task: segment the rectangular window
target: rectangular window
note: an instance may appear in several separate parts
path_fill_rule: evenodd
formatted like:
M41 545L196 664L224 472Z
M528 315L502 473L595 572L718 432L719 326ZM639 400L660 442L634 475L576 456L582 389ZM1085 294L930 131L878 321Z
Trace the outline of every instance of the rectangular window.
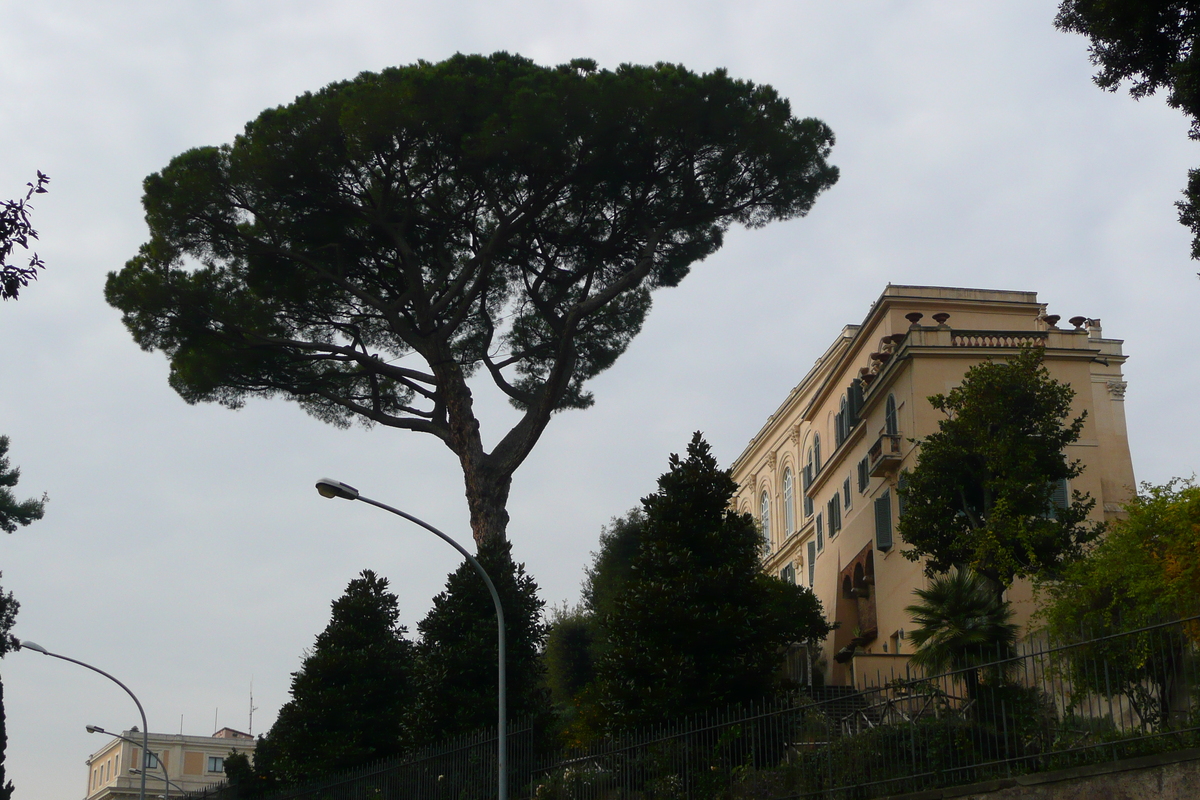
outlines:
M804 497L803 504L805 518L811 517L814 511L812 498L806 494Z
M834 422L835 428L835 446L840 446L846 440L846 416L844 411L836 413Z
M810 589L814 588L815 576L816 546L814 541L810 540L807 544L808 580L808 584Z
M851 508L851 481L849 477L844 480L843 487L843 496L844 508L847 510Z
M891 502L889 490L885 490L874 502L876 538L876 549L883 551L890 550L892 546L892 525Z
M897 481L897 511L898 517L902 517L905 513L907 502L907 492L909 479L907 470L900 472Z
M865 493L867 489L869 481L869 467L867 457L864 457L857 465L857 488L860 493Z
M791 564L789 564L783 568L780 573L780 579L787 583L795 585L796 583L795 567Z
M207 772L223 772L223 758L215 756L208 756L208 763Z
M822 514L817 514L815 522L816 538L818 552L823 551L824 547L824 533L823 518Z

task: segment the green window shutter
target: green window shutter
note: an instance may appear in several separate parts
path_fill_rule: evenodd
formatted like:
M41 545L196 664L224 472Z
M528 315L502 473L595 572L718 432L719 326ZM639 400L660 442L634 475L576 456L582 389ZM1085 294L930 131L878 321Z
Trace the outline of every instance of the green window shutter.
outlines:
M807 544L808 584L810 589L814 587L815 575L816 545L814 541L810 540Z
M863 399L862 383L858 378L851 382L848 392L849 406L849 425L852 429L859 422Z
M903 471L898 475L897 487L898 491L897 496L898 516L902 517L905 513L907 502L907 493L909 478L907 471Z
M883 494L874 500L875 510L876 548L882 551L890 550L893 544L892 533L892 521L890 491L885 490Z

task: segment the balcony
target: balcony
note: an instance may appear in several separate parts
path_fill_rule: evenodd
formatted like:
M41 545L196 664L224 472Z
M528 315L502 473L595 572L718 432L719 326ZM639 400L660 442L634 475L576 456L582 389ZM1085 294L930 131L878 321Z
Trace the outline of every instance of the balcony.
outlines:
M898 434L885 434L881 435L868 451L868 464L869 472L872 477L880 477L891 473L897 470L902 459L902 437Z

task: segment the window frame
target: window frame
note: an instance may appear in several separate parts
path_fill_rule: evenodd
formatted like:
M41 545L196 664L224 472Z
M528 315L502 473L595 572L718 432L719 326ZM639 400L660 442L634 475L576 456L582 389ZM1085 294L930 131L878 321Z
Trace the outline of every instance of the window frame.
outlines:
M795 500L795 483L793 471L790 466L785 467L782 481L783 487L784 519L784 527L782 540L786 540L796 531Z

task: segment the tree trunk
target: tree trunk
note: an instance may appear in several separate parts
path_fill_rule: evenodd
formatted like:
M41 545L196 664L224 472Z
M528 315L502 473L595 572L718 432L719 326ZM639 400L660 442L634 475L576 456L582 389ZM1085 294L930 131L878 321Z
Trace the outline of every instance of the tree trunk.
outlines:
M495 536L504 541L509 517L506 507L511 485L511 475L497 475L487 467L468 469L467 461L462 459L466 496L470 513L470 520L472 531L477 547Z
M497 469L497 460L483 449L479 423L473 412L473 397L460 368L451 358L445 358L433 368L443 392L449 436L446 443L459 458L463 475L473 537L477 547L485 541L494 537L505 539L509 516L506 509L511 483L512 470Z

